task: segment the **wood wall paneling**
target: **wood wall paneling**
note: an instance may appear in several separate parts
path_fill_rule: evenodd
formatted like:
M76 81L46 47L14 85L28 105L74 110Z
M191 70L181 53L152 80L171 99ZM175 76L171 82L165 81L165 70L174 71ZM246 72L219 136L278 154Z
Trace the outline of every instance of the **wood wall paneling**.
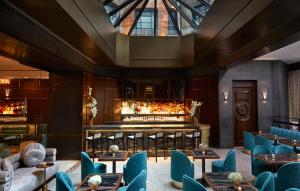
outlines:
M213 146L219 146L219 141L218 108L218 77L216 76L208 76L204 77L194 78L187 80L186 87L185 103L188 111L192 100L196 100L204 103L202 105L200 108L200 123L204 123L212 125L211 126L210 144Z

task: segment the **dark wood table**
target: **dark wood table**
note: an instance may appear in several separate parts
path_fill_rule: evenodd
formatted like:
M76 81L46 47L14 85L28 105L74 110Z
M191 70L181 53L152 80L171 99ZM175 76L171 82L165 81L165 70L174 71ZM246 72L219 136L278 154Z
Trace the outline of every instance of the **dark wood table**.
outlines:
M229 176L230 172L223 172L221 173L206 173L205 172L204 177L209 186L215 191L235 191L234 187L232 182L228 180L228 174ZM250 182L246 181L245 181L240 184L240 185L243 191L258 191Z
M253 135L261 136L274 141L275 145L278 145L278 141L289 140L288 138L282 137L280 136L267 133L263 133L257 132L252 134L255 134Z
M300 162L300 154L275 154L263 154L261 155L255 155L254 158L263 162L267 165L270 165L272 169L273 172L276 172L279 166L292 162Z
M197 159L201 159L202 161L202 178L199 180L197 181L201 181L204 185L206 183L204 177L203 179L203 175L204 175L206 170L205 169L205 160L208 159L220 159L220 156L213 151L214 150L209 149L204 152L203 152L200 150L196 149L192 151L193 160Z
M122 173L103 173L99 174L89 174L81 183L77 188L76 191L90 191L90 186L89 188L88 182L89 178L94 175L100 175L102 180L102 182L97 189L97 191L104 191L113 190L117 191L120 186L121 186L121 182L123 175Z
M98 161L112 161L112 173L116 173L116 162L119 161L126 161L127 159L127 152L121 151L117 152L114 156L113 153L109 151L108 152L104 152L99 158Z
M280 140L280 143L282 143L293 147L294 151L297 152L297 147L299 147L300 145L300 141L298 140Z

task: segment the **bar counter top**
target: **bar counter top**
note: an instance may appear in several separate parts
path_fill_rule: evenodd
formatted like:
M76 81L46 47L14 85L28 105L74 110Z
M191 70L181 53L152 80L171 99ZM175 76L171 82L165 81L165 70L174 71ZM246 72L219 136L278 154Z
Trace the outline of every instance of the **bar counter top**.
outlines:
M141 130L145 131L151 130L149 131L158 130L194 130L195 128L193 123L185 122L114 122L116 123L111 122L109 123L100 125L84 126L83 127L84 129L89 130L95 130L108 131L117 130L122 131Z

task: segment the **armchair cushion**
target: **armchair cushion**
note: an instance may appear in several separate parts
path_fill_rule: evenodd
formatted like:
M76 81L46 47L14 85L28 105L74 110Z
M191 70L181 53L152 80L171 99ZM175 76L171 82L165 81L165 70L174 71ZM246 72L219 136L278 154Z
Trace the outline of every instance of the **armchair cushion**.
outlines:
M224 168L224 161L222 160L215 160L217 161L213 161L212 164L212 172L222 172Z
M0 171L0 183L5 183L11 180L12 179L12 175L10 171Z
M10 160L6 159L4 159L1 163L1 169L4 171L8 171L11 173L11 177L13 180L14 176L14 168Z

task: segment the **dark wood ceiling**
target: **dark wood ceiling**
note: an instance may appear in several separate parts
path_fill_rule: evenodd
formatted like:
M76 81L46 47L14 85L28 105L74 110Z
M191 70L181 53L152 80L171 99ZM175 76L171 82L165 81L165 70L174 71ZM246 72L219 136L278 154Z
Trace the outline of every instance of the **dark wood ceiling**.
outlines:
M195 49L196 67L209 67L217 69L221 69L234 63L253 58L299 40L300 32L300 1L296 0L215 0L215 1L209 12L202 22L195 38ZM0 28L0 42L6 46L0 48L1 53L17 59L23 59L24 63L28 62L29 65L38 65L41 61L43 69L59 70L61 66L64 69L70 69L100 73L103 67L114 68L118 68L113 64L113 60L105 52L95 41L91 35L88 35L82 27L78 25L55 0L40 1L32 0L20 0L12 1L4 0L0 2L0 19L1 23ZM28 55L40 56L40 58L30 58ZM43 62L46 57L49 60ZM53 64L52 62L61 63L59 64Z

